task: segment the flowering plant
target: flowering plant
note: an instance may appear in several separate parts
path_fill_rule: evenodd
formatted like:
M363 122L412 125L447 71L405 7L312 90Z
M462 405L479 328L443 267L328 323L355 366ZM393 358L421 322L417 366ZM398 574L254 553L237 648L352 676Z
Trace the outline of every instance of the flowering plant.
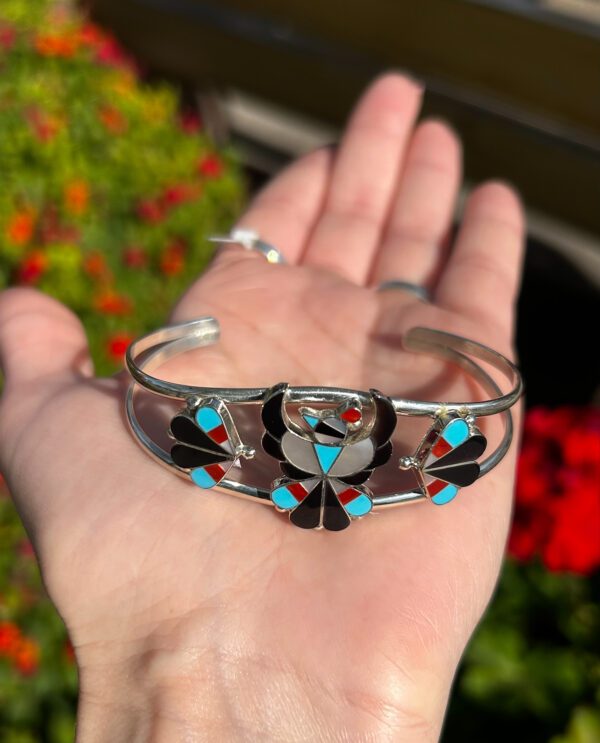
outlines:
M240 177L229 155L217 153L202 133L196 116L180 112L175 91L166 85L143 86L138 83L134 64L108 34L49 0L3 0L0 12L0 170L4 184L0 192L0 286L29 283L53 295L73 308L84 322L99 373L114 371L131 336L163 322L168 308L211 256L205 235L228 226L241 205Z

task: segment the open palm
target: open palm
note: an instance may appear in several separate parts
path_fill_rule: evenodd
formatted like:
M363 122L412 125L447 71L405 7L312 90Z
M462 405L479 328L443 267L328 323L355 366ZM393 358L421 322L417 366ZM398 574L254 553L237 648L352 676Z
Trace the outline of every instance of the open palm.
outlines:
M66 308L31 289L11 289L0 294L0 355L7 382L0 406L3 471L38 554L47 588L70 631L82 677L78 740L429 741L438 738L449 690L459 657L491 594L499 570L510 513L515 446L500 466L444 508L421 505L376 512L341 533L300 530L272 509L216 491L202 491L160 467L140 450L125 426L122 412L126 373L98 380L92 376L82 327ZM512 315L523 239L523 216L518 197L508 185L491 181L472 191L454 245L449 238L460 176L460 141L444 122L428 120L415 127L422 92L413 81L396 74L376 80L357 106L338 149L316 151L292 165L258 196L240 222L283 250L290 265L270 265L260 256L235 247L221 249L209 270L191 286L172 313L174 321L212 314L222 323L221 343L169 362L164 374L175 381L214 386L269 386L278 382L341 386L407 396L417 390L439 400L468 398L466 383L437 362L400 351L400 335L417 324L457 332L511 354ZM388 279L403 279L429 287L435 300L430 305L403 291L375 292L374 287Z

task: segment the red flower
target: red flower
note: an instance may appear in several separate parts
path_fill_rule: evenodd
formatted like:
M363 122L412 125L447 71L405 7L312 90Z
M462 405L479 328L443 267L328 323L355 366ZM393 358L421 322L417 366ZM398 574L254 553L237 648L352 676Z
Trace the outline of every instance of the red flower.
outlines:
M111 289L107 289L96 296L94 300L94 307L103 314L120 316L129 314L132 309L132 302L128 297L121 295Z
M0 621L0 655L7 657L13 657L19 645L22 636L19 627L14 623L10 621Z
M186 134L195 134L201 130L201 122L200 118L196 112L187 110L181 113L180 118L180 127Z
M133 58L127 54L115 39L106 34L101 43L97 46L96 53L96 61L100 64L111 66L128 68L133 71L137 71L137 65Z
M161 202L157 200L148 199L140 201L137 205L136 212L140 219L148 223L154 224L163 220L165 216L165 211Z
M125 265L131 268L141 268L146 266L148 262L147 255L143 248L135 247L129 247L123 251L123 261Z
M6 25L2 25L0 28L0 47L7 51L9 51L13 46L16 39L16 33L15 29L10 26Z
M75 653L74 648L70 640L67 639L64 646L64 654L65 658L69 664L75 663Z
M180 241L176 240L169 244L161 256L160 261L160 269L163 274L167 276L171 276L176 275L182 272L185 266L184 258L185 252L185 245Z
M172 208L192 200L198 196L200 192L200 187L197 185L194 186L184 183L170 185L165 189L160 200L160 201L165 209Z
M59 131L62 125L59 119L42 110L32 108L26 113L26 118L34 134L38 140L44 143L51 141Z
M198 162L198 172L203 176L209 178L217 178L222 174L224 167L220 158L215 154L208 154Z
M133 336L122 332L113 335L108 339L106 348L109 356L116 362L121 362L129 345L133 340Z
M79 40L82 45L94 48L104 42L105 38L105 33L100 27L93 23L88 21L89 22L84 23L79 30Z
M19 284L35 284L46 270L48 261L46 256L41 250L35 250L28 254L21 262L18 268L16 279Z
M556 410L534 409L526 416L523 445L518 468L515 517L509 541L509 552L519 559L527 561L539 553L548 569L588 574L600 566L600 410L564 407Z

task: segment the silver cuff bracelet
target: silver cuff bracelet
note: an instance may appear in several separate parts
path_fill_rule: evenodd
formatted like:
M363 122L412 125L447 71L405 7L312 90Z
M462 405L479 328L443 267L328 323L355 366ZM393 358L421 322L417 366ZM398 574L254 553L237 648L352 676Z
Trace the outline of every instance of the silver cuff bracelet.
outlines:
M269 388L220 388L182 385L160 379L148 373L179 353L216 343L220 335L217 319L205 317L150 332L131 343L126 354L126 365L133 379L126 396L126 415L133 434L144 449L165 466L202 488L216 488L269 505L289 514L290 522L303 528L343 529L372 510L427 499L440 506L451 501L462 487L467 486L496 466L510 448L513 430L510 408L522 395L523 387L519 371L509 359L481 344L449 333L423 328L414 328L402 338L405 350L429 353L456 364L479 383L492 399L474 402L426 402L387 396L374 389L367 391L327 387L299 387L281 383ZM434 421L413 454L397 460L398 469L414 471L416 487L402 492L375 493L365 486L376 470L392 459L392 436L399 416L428 416ZM256 449L242 442L230 407L240 405L260 405L263 454L278 460L281 474L267 488L228 478L231 467L256 456ZM164 450L145 433L134 412L135 391L140 387L166 397L185 401L184 407L172 418L168 433L173 442L170 451ZM479 463L486 446L486 439L476 426L477 417L501 414L505 431L496 449ZM512 389L504 395L490 375L472 359L481 360L505 375Z

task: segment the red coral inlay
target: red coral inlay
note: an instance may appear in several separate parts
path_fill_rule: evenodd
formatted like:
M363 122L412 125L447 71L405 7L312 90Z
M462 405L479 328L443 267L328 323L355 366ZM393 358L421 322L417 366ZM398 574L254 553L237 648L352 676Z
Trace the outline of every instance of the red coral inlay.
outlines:
M205 469L208 474L212 477L215 482L219 482L223 477L225 475L225 471L223 467L219 464L215 464L211 465L208 465Z
M441 436L440 437L435 445L432 449L432 453L438 458L443 456L452 450L452 446Z
M307 496L308 492L304 486L300 483L291 483L287 488L290 493L295 497L298 502L300 502Z
M208 433L212 440L219 444L221 444L227 440L228 436L224 425L223 424L209 431Z
M361 411L356 408L350 408L343 413L342 412L341 419L350 423L355 423L361 420L362 416Z
M447 483L440 480L434 480L433 482L427 485L427 490L430 497L433 497L446 487Z
M354 488L349 488L338 494L338 498L343 505L345 505L356 498L361 492Z

